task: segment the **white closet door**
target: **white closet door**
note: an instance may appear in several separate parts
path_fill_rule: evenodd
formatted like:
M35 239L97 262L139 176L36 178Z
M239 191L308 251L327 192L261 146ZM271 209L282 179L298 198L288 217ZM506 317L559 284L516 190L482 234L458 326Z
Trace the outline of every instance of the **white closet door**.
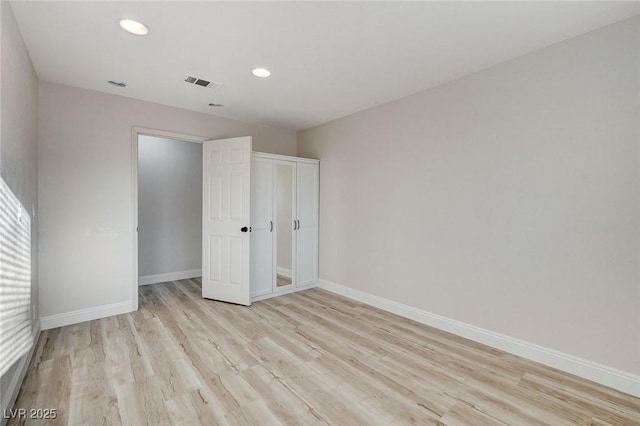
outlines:
M297 283L298 287L316 283L318 279L318 227L319 205L319 165L314 163L298 162L297 167L297 245Z
M250 136L230 139L206 141L203 144L203 206L202 291L203 297L250 306L250 181L252 140Z
M261 158L253 158L251 174L251 224L252 228L251 237L251 298L272 293L275 276L273 267L274 261L273 236L274 224L272 215L273 209L273 164L272 160Z

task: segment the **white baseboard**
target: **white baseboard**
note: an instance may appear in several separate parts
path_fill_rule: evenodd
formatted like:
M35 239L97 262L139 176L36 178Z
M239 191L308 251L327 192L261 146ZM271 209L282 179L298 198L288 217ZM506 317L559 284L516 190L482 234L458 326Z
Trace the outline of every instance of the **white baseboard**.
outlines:
M8 420L4 414L8 412L9 409L13 408L17 398L20 389L25 377L38 341L41 329L40 323L38 320L34 334L35 336L31 348L20 360L17 368L9 384L6 389L2 389L2 401L0 402L3 415L0 419L0 425L4 426L7 424Z
M202 275L202 269L195 269L193 270L179 271L175 272L144 276L140 276L138 280L138 285L146 285L166 282L192 278L201 277Z
M113 304L84 309L41 317L40 320L42 330L46 330L59 327L107 317L127 313L132 311L132 306L131 301L126 301Z
M484 329L377 296L325 280L320 279L318 287L392 313L504 351L581 377L640 398L640 376L568 354Z
M284 277L288 278L292 278L292 273L291 269L288 269L281 267L278 266L276 269L278 275L284 276Z

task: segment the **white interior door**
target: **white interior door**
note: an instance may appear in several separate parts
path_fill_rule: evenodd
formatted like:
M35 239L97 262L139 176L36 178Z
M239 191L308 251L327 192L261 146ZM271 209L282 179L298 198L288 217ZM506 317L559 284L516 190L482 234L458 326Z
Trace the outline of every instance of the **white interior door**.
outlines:
M298 162L297 167L297 222L295 226L297 238L297 265L296 272L297 278L296 287L314 284L318 281L318 244L319 200L319 165L315 163Z
M229 139L204 141L203 146L203 200L202 295L206 298L250 306L250 184L252 137L241 137Z

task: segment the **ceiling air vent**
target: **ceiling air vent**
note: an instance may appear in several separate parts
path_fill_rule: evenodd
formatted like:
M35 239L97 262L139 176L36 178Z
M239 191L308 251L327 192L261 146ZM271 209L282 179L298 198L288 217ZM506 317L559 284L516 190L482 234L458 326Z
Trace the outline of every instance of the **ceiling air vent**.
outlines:
M127 84L126 83L117 81L110 80L106 82L111 85L123 88L127 86Z
M187 76L185 80L185 82L208 88L210 89L214 89L219 87L223 84L219 82L210 81L202 79L198 77L192 76Z

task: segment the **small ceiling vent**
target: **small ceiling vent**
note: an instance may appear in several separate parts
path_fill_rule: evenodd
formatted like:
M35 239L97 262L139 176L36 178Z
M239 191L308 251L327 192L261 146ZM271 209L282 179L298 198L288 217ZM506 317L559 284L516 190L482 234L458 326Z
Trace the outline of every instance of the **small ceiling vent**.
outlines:
M186 77L185 82L207 88L211 89L215 89L223 85L219 82L210 81L202 79L198 77L192 76L190 76L190 75Z
M117 81L110 80L106 82L108 83L108 84L122 88L126 87L127 85L126 83Z

